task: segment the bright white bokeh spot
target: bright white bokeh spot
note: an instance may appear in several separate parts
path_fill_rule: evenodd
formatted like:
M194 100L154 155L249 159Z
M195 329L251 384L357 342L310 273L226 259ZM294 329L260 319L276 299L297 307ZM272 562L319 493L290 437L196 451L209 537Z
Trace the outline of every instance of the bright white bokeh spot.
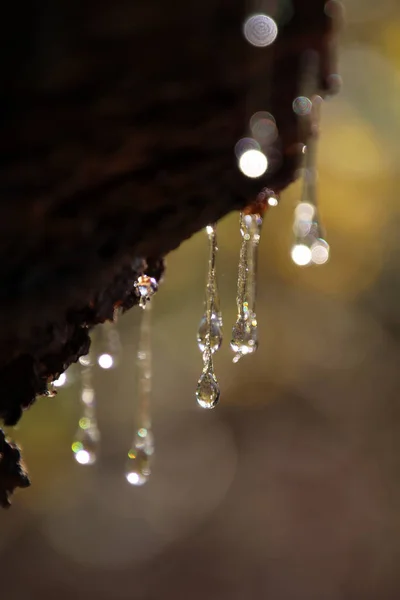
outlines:
M88 464L89 464L91 460L90 453L83 449L75 453L75 459L78 463L83 465Z
M278 206L279 200L278 202L278 198L274 196L270 196L267 201L268 205L272 207L274 207Z
M101 354L98 358L98 362L99 366L103 369L111 369L114 363L113 357L109 354L107 353L103 353L105 354Z
M126 474L126 478L129 484L137 486L139 486L145 483L145 479L139 476L139 474L135 472L130 472Z
M209 236L210 235L212 234L214 230L213 226L209 225L207 226L206 227L206 232Z
M317 265L325 264L329 259L330 249L329 245L326 241L322 239L318 239L312 246L311 248L312 262Z
M312 253L310 248L304 244L295 244L292 248L291 253L291 257L294 263L299 266L306 266L311 262L312 258Z
M66 382L67 378L65 373L62 373L57 379L53 381L53 385L56 387L62 387Z
M244 35L247 41L254 46L259 47L264 47L268 46L274 42L278 33L278 27L275 21L270 17L264 14L257 14L251 16L245 21L243 29Z
M267 158L261 151L257 150L248 150L240 157L239 162L239 167L243 174L250 178L257 178L264 174L267 170L268 166L268 162Z

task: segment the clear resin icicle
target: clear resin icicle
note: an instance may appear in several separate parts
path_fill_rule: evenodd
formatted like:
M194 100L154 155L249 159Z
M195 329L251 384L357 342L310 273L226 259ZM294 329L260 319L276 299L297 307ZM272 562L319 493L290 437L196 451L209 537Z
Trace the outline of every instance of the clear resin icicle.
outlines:
M315 264L319 265L327 262L329 258L330 250L329 244L325 241L325 236L320 219L317 200L317 169L316 165L318 118L319 119L318 111L321 102L315 100L316 105L312 112L312 133L304 150L303 187L301 202L296 207L293 227L294 235L294 241L291 251L291 256L294 263L299 266L307 266L311 264Z
M128 453L125 476L129 484L137 486L141 486L147 482L151 473L151 462L154 451L154 441L151 426L151 416L150 412L152 365L151 348L151 302L145 302L141 323L139 345L137 354L136 373L138 383L136 403L137 401L137 409L134 434L131 447Z
M98 428L96 416L95 395L92 382L92 373L93 363L90 355L86 355L79 359L81 366L81 395L80 397L83 410L83 413L79 421L79 425L73 441L72 448L75 459L79 464L86 465L90 465L95 463L97 459L100 440L100 433Z
M200 322L197 338L198 345L203 357L203 370L197 384L196 393L196 398L199 405L203 408L210 409L215 407L219 400L220 394L219 386L215 375L212 354L220 348L222 341L222 317L219 304L219 299L216 280L216 271L215 267L217 248L216 228L214 224L207 226L206 230L209 242L209 253L205 308L205 313Z
M220 349L223 339L223 329L222 314L220 308L219 294L217 285L215 269L215 258L217 250L217 242L216 229L215 225L210 225L206 228L209 244L209 265L207 281L205 307L205 311L203 316L200 321L197 336L197 341L200 351L203 352L206 348L208 331L210 330L210 348L213 353ZM208 299L210 302L211 307L210 328L209 328L207 310L208 312Z
M237 292L237 319L232 331L231 348L235 354L233 361L236 362L244 355L253 353L257 350L258 344L258 335L256 311L256 283L257 269L258 247L260 239L262 223L263 219L260 213L249 214L241 213L240 218L240 231L242 239L239 262Z

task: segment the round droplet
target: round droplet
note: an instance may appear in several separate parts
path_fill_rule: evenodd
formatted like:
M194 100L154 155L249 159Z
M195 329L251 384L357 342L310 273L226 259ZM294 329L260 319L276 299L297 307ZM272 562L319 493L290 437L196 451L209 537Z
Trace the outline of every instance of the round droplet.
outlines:
M215 352L218 351L222 343L223 336L222 333L222 328L220 322L221 317L218 315L213 313L211 317L210 338L210 344L211 352ZM198 346L201 352L205 352L204 351L206 347L206 342L208 330L207 319L204 315L200 322L198 331L197 336L197 340Z
M236 355L234 362L237 362L243 355L254 353L258 347L258 336L257 321L255 315L251 318L239 318L232 329L232 336L230 344L231 348Z
M85 465L91 465L95 463L97 458L99 442L100 440L100 434L97 426L92 424L88 426L87 418L80 419L80 426L76 434L72 447L72 452L73 450L75 460L80 464Z
M146 275L141 275L134 284L140 297L139 305L143 308L146 306L146 302L149 301L156 291L157 291L158 287L157 281L153 278Z
M201 376L198 382L196 392L196 398L198 403L201 407L206 409L210 409L214 408L217 404L219 400L220 396L220 390L216 378L214 374L210 372L204 372Z
M264 47L273 43L277 37L278 29L276 22L270 17L264 14L257 14L248 18L245 23L243 29L245 37L249 43L257 47Z

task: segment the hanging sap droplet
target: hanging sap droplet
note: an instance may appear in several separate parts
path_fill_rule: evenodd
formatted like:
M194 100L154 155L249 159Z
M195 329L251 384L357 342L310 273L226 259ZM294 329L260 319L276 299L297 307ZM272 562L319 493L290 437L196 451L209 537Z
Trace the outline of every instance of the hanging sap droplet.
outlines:
M221 322L222 320L222 316L217 316L219 315L214 313L211 315L210 330L210 348L213 353L219 350L222 343L223 338ZM197 336L197 340L198 346L201 352L205 350L207 341L208 329L207 317L204 315L200 322L198 331Z
M293 230L295 238L291 251L292 260L296 265L304 267L313 264L319 265L328 262L330 249L325 237L319 214L317 198L317 172L316 163L318 124L319 120L320 98L315 96L312 105L311 120L314 130L309 139L304 154L303 183L303 188L301 200L295 210Z
M79 427L76 433L72 447L75 459L79 464L86 465L91 465L95 463L97 458L98 450L100 439L100 433L95 422L87 417L82 417L79 422Z
M140 298L139 304L143 309L147 303L158 289L157 281L153 278L146 275L141 275L135 283L135 286Z
M152 433L150 429L142 427L137 431L132 448L128 454L128 459L126 467L125 477L129 484L137 486L144 485L148 480L151 474L151 458L154 452L154 441Z
M219 400L220 392L213 368L212 354L218 350L222 344L223 334L223 325L220 307L215 268L216 254L218 249L217 244L216 226L213 224L206 227L209 244L208 268L206 292L205 313L200 322L197 337L198 347L202 353L203 365L203 371L196 388L196 398L199 405L203 408L211 409L215 407Z
M306 229L303 228L305 221L298 222L295 217L294 230L297 234L291 250L291 257L294 263L299 266L307 266L311 264L320 265L324 264L329 260L330 250L329 244L323 238L321 232L321 228L317 219L309 223Z
M253 316L247 315L247 316L238 318L232 330L232 337L230 345L235 355L233 361L237 362L242 356L254 353L258 347L258 334L257 321L254 315Z
M203 408L207 409L211 409L215 407L219 401L220 395L220 391L218 383L214 373L213 374L212 369L203 373L198 381L196 392L196 396L198 404Z
M240 216L240 229L242 240L239 262L238 274L237 295L236 301L238 310L236 322L232 329L232 335L230 344L231 348L235 354L233 361L236 362L244 355L254 353L258 347L258 335L256 311L256 284L258 249L261 233L261 229L263 220L260 213L250 213L246 211Z

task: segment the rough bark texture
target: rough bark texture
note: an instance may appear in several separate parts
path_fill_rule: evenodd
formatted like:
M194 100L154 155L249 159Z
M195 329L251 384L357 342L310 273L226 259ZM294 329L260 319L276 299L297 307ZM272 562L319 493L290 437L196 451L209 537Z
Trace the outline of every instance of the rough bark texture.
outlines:
M208 0L190 6L182 0L166 4L160 0L110 1L68 0L52 3L24 0L7 4L0 26L2 85L0 91L0 246L1 262L0 415L7 424L15 423L37 395L45 392L48 379L60 373L89 349L88 328L111 317L113 305L120 302L127 310L135 300L132 281L145 270L158 278L163 270L161 257L208 223L253 201L265 186L279 192L294 179L301 148L309 133L292 110L293 99L301 93L301 75L305 51L314 51L319 58L319 71L312 93L324 95L334 83L334 14L337 3L318 0L271 1L261 8L277 20L280 35L270 48L254 48L242 36L243 21L249 13L244 1ZM239 139L249 135L249 117L261 109L273 114L279 135L265 150L270 163L266 175L252 181L238 170L234 147Z

